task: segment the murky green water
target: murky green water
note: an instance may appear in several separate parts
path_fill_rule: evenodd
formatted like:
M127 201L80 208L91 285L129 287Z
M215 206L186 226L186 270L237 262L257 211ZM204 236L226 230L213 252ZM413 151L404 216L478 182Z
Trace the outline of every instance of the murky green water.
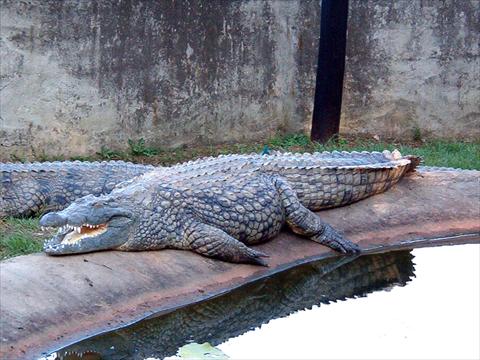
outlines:
M480 245L463 245L450 247L427 248L350 258L331 259L302 266L244 287L210 301L190 306L128 328L83 341L51 355L47 359L162 359L176 354L178 349L189 342L209 342L233 359L347 359L352 358L389 359L449 359L480 358Z

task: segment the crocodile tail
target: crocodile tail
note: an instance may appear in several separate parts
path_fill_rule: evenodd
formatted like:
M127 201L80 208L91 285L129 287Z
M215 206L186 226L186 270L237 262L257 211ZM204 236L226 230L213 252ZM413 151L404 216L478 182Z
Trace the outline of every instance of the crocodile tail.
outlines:
M407 155L403 157L411 161L410 162L410 163L406 170L406 173L409 173L417 170L415 169L423 162L423 158L419 156L413 155Z
M410 155L402 156L398 149L396 149L391 152L387 150L383 151L383 155L386 156L384 157L393 161L402 159L406 159L410 161L410 163L406 168L404 173L406 174L415 171L416 167L420 165L423 161L423 158L419 156L414 155Z

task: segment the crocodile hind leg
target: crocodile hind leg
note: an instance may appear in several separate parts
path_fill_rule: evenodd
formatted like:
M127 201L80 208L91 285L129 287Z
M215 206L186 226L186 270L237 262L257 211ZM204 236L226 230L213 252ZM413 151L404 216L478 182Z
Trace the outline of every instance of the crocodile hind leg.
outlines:
M199 222L194 221L187 225L184 231L184 238L183 247L208 257L214 257L225 261L239 263L248 263L267 266L266 262L262 258L269 256L259 251L254 250L248 247L225 232L212 226Z
M344 253L356 253L361 250L358 245L346 239L330 225L322 221L317 215L306 208L300 203L295 193L289 184L281 178L274 178L274 183L280 195L281 200L285 210L286 219L287 223L294 232L300 235L308 237L314 241L327 246L337 251Z

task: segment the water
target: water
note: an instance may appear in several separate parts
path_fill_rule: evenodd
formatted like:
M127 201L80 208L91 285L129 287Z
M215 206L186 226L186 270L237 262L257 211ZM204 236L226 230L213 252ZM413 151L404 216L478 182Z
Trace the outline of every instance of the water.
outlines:
M331 259L302 266L246 286L213 300L183 308L172 313L148 320L134 326L80 342L51 355L47 359L161 359L175 354L180 347L190 342L209 342L233 359L401 359L480 359L480 244L447 247L427 248L348 258Z

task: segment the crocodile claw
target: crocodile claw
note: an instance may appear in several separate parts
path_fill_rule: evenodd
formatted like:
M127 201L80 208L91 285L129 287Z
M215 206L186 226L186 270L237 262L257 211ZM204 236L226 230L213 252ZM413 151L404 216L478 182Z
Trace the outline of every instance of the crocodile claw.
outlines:
M322 233L314 238L312 239L324 245L329 247L334 250L340 252L344 254L353 254L361 252L361 248L356 244L344 238L341 234L328 224L324 224L324 228Z
M248 250L245 255L245 262L257 265L268 267L268 266L267 262L263 259L268 257L270 256L260 251L251 249L252 248L247 248Z

